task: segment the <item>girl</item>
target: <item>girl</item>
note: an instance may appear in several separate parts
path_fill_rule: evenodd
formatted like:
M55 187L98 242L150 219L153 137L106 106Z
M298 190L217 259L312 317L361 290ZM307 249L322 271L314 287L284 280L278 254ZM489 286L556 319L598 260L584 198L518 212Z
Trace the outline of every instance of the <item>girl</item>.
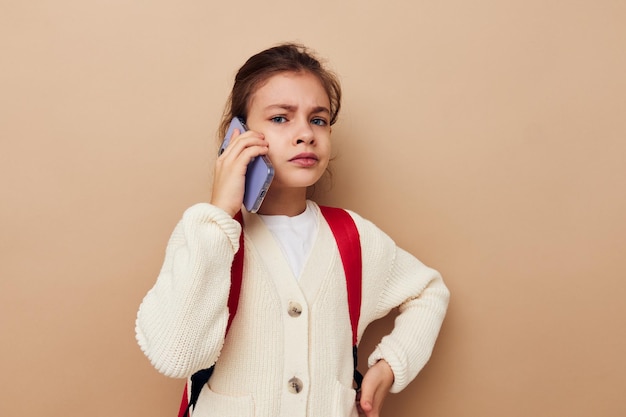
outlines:
M187 208L168 243L164 263L155 285L145 297L138 312L136 332L139 345L155 367L167 376L184 378L215 364L213 376L203 387L193 413L193 417L340 417L357 416L358 410L369 417L379 416L385 396L405 388L428 361L447 308L449 293L439 274L396 246L392 240L370 222L349 211L357 227L362 249L362 294L358 334L359 340L368 324L398 307L400 312L393 330L370 355L359 399L352 387L353 363L344 271L335 240L316 203L307 199L307 189L317 183L327 169L331 154L331 128L338 116L342 93L337 79L304 46L285 43L254 55L239 69L223 118L219 137L223 137L230 120L236 115L246 121L248 132L236 132L227 148L217 159L211 201ZM242 208L246 168L253 157L268 155L276 174L258 213L243 212L243 226L233 218ZM245 240L243 281L236 315L226 336L231 268L242 232Z

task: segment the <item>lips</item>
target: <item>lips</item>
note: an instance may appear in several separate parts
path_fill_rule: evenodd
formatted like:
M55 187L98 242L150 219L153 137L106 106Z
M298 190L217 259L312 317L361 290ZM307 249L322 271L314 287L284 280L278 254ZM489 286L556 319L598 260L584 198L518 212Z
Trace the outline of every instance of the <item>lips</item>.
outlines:
M309 167L314 165L317 164L318 160L319 160L316 154L312 153L302 153L295 156L288 161L304 167Z

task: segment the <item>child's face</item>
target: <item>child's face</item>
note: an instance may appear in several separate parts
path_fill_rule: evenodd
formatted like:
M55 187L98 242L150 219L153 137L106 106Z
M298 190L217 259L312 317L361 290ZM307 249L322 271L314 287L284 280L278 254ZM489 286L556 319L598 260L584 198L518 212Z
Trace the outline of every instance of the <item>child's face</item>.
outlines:
M270 77L252 96L248 108L248 116L246 122L249 129L262 133L269 144L268 156L274 167L276 173L271 188L305 188L314 184L320 179L328 165L330 157L330 100L323 86L316 76L307 72L284 72Z

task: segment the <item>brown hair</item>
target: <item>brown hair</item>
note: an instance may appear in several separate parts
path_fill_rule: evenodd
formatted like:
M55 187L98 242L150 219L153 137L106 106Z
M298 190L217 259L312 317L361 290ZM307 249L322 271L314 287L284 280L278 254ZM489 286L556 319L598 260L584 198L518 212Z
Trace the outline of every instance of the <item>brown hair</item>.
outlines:
M330 102L330 126L336 122L341 105L341 89L340 84L335 74L323 66L321 61L316 57L312 51L302 45L294 43L285 43L270 48L256 54L249 58L237 72L232 90L225 107L218 133L219 140L223 138L233 117L247 118L248 109L252 95L260 86L272 76L282 72L300 72L305 71L317 76L328 95Z

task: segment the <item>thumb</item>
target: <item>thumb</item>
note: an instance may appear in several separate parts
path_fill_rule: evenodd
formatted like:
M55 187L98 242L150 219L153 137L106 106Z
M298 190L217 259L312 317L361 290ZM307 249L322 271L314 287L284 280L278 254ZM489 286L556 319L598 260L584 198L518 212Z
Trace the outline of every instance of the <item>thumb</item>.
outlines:
M361 389L360 396L360 404L361 408L366 414L373 410L373 404L374 390L370 388L370 384L363 384Z

